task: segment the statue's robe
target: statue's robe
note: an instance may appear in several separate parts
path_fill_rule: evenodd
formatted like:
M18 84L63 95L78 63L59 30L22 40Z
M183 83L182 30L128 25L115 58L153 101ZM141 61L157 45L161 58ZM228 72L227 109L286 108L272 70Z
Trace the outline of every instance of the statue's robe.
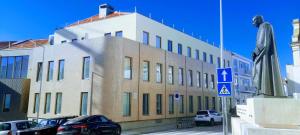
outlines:
M254 61L253 76L253 84L257 91L257 95L274 96L280 97L282 96L286 96L285 92L283 90L282 80L281 77L279 65L277 51L275 42L274 37L273 29L270 23L265 22L260 25L258 30L256 43L256 47L254 51L254 52L256 56Z

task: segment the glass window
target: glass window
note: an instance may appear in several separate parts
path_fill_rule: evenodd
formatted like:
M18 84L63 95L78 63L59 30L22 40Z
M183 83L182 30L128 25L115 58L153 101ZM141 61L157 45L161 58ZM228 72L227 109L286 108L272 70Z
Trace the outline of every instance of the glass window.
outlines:
M37 69L37 76L36 81L41 81L42 77L43 67L43 63L42 62L38 62Z
M203 61L206 62L207 62L207 56L206 52L203 52Z
M62 93L56 93L56 99L55 110L55 114L60 114L61 113L62 103Z
M191 48L189 47L187 47L187 56L190 57L191 57Z
M121 31L117 31L115 34L116 37L123 37L123 32Z
M224 69L226 67L226 63L224 58L223 60L223 65Z
M184 95L180 95L179 106L179 113L183 114L184 112Z
M215 97L212 97L212 110L216 110L216 101Z
M149 94L143 94L143 115L149 115Z
M22 78L26 78L27 76L28 70L28 66L29 56L23 56L22 62L21 77Z
M149 61L143 61L143 80L145 81L149 81L150 80L149 77L149 68L150 64L149 66Z
M201 99L202 101L201 96L199 96L197 97L198 105L198 111L202 110L202 104Z
M109 32L110 33L105 33L104 36L107 37L111 37L111 33Z
M199 59L200 56L199 55L199 50L197 48L195 51L195 57L198 61Z
M227 63L227 67L230 67L230 61L228 59Z
M130 116L131 114L131 93L129 92L124 92L123 95L123 116Z
M65 61L63 60L59 60L59 65L58 69L59 67L58 72L58 80L63 80L64 78L64 65Z
M184 82L183 75L184 77L183 72L183 68L179 68L178 73L178 77L179 85L184 85Z
M193 75L192 70L188 70L188 82L189 86L193 86Z
M204 77L203 75L204 79L205 83L204 81L204 87L207 88L208 88L208 74L206 73L204 73Z
M2 78L6 78L7 69L8 57L2 57L1 60L1 76L0 77Z
M209 110L209 97L207 95L205 98L205 104L206 110Z
M15 58L13 57L8 57L7 73L7 78L9 79L13 78L13 71L15 60Z
M47 81L53 80L53 74L54 62L53 61L49 61L48 64L48 70L47 77Z
M82 92L81 95L81 102L80 106L81 104L80 111L80 115L87 115L88 101L88 93L86 92Z
M39 106L40 94L39 93L35 93L34 102L34 104L33 113L37 113L39 110Z
M132 79L132 58L129 57L125 57L124 62L124 78L127 79Z
M45 104L44 113L47 114L45 113L50 113L51 101L51 93L46 93Z
M168 40L168 51L171 52L173 51L173 42L170 40Z
M210 54L210 64L213 64L213 56L214 55Z
M221 61L219 56L217 59L218 66L217 64L218 68L222 67L221 66Z
M182 44L178 44L178 54L182 55Z
M193 96L189 96L189 112L192 113L194 112L193 105Z
M89 78L90 66L90 57L88 56L89 57L84 57L83 60L83 68L82 79L88 79Z
M149 43L149 33L145 31L143 31L143 44L148 45Z
M15 60L14 73L14 78L21 78L21 74L22 62L22 56L17 56Z
M162 64L157 63L156 66L156 81L157 83L161 83L162 81Z
M169 114L174 114L174 96L173 95L169 95Z
M160 36L156 36L156 48L161 48L161 37Z
M168 69L168 82L169 84L173 84L174 82L174 81L173 77L174 79L173 74L173 66L169 66Z
M201 87L201 72L198 71L197 74L196 78L197 80L197 87Z
M215 80L214 75L211 75L211 88L214 89L215 89Z
M162 113L162 94L157 94L156 97L156 113L159 115L163 114Z
M4 102L3 106L4 104L3 111L4 112L9 112L10 111L11 103L11 94L5 94L4 97Z

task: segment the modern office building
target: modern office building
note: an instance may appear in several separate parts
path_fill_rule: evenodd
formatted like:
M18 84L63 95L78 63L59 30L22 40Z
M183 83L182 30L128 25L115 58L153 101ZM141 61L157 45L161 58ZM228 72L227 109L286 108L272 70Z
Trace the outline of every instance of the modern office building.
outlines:
M247 98L250 98L254 96L256 92L254 88L252 86L252 72L253 62L249 59L242 56L236 53L232 53L233 67L233 76L234 80L233 85L233 89L234 95L233 93L234 104L245 104Z
M293 30L292 41L291 45L293 57L293 64L291 65L286 65L287 79L287 81L288 95L292 97L293 93L300 93L300 55L300 23L299 19L295 19L294 21L293 19Z
M221 60L219 54L219 48L202 41L135 12L131 13L116 12L111 6L104 4L99 7L100 13L96 15L57 30L49 38L49 45L36 47L31 49L28 74L27 77L30 78L30 90L27 114L29 119L57 117L59 116L78 115L103 114L115 121L123 123L123 128L130 127L131 123L137 126L145 126L162 123L171 122L177 117L184 117L195 116L197 110L204 109L210 109L221 111L221 104L220 99L217 95L216 80L216 68L220 66ZM226 67L232 66L232 57L231 52L225 51L224 60ZM174 93L179 93L180 97L178 100L174 98ZM7 56L6 51L0 51L0 54ZM21 52L24 50L19 48L15 52ZM232 98L228 98L228 104L232 102ZM143 124L139 124L142 120Z

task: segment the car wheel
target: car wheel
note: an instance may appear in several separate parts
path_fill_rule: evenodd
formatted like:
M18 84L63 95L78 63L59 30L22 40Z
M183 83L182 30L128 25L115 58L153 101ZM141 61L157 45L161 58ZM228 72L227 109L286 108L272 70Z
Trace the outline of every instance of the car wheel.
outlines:
M115 131L114 135L121 135L121 128L117 128Z
M210 121L210 125L213 126L215 125L214 119L211 119Z

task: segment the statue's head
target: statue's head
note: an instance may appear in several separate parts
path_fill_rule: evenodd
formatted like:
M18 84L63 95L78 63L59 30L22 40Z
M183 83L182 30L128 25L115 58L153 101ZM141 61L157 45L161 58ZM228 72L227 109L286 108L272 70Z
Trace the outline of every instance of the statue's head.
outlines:
M264 22L263 17L259 15L258 15L254 17L253 16L252 23L255 27L259 27L261 23L262 24Z

